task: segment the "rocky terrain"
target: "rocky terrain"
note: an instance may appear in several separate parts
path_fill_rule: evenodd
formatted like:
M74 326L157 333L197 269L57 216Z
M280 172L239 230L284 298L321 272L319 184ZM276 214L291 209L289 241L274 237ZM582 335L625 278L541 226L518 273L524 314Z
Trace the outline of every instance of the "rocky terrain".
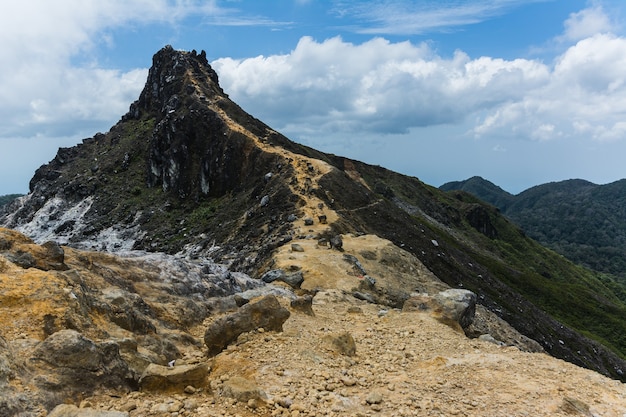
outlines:
M250 415L624 415L624 333L626 306L591 272L577 267L531 240L493 208L464 193L446 194L413 178L297 145L243 111L220 89L217 75L208 64L205 53L177 51L168 46L156 54L143 93L117 125L72 148L61 148L54 159L37 170L30 184L31 192L1 208L0 251L0 307L4 326L0 329L0 416Z
M0 229L0 306L3 324L0 341L0 416L45 416L213 416L422 415L507 416L542 415L623 416L626 412L626 387L621 383L541 353L539 345L524 337L483 307L472 310L472 304L454 296L442 299L437 294L451 291L414 257L377 236L343 236L343 251L320 247L315 239L304 239L278 253L276 262L288 271L314 271L295 288L281 280L268 284L241 274L231 274L218 265L165 256L135 253L122 257L47 244L39 246L18 232ZM387 294L411 280L420 289L400 310L367 301L368 287ZM215 351L215 328L233 331L239 314L247 318L245 323L255 323L255 315L246 316L246 307L265 304L259 315L268 320L238 334L220 334L217 339L228 342ZM311 303L299 303L314 294ZM376 283L363 285L375 275Z

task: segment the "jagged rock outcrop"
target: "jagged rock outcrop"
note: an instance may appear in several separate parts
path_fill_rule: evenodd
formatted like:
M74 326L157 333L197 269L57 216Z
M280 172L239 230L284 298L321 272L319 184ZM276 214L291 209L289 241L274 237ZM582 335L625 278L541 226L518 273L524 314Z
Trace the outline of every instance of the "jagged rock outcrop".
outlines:
M54 159L37 170L31 182L29 195L14 202L2 216L4 225L22 230L39 241L46 239L86 248L114 250L141 249L177 252L187 244L196 257L201 251L211 251L231 242L240 259L259 253L264 259L275 245L289 240L289 217L294 215L299 199L288 186L294 173L288 157L272 148L272 142L280 135L245 113L228 98L219 85L217 75L207 62L204 53L178 51L168 46L155 55L144 90L118 124L105 134L98 134L73 148L61 148ZM223 253L232 253L231 248L224 248ZM266 204L259 204L264 197Z

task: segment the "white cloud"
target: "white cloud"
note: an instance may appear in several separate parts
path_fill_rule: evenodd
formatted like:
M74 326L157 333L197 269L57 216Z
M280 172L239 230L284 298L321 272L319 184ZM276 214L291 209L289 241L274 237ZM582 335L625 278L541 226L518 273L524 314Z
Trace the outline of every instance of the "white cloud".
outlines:
M613 23L600 5L597 5L571 14L564 24L565 30L561 40L572 41L578 41L597 34L614 32L615 27Z
M606 33L589 36L568 47L550 64L530 59L507 60L489 57L471 58L459 50L450 59L439 56L425 44L393 43L379 37L360 44L352 44L337 37L319 42L305 36L289 54L236 60L229 58L218 59L212 63L220 75L222 87L244 108L294 138L334 135L339 132L346 136L376 132L384 134L407 133L411 128L439 125L464 125L474 137L515 138L542 141L583 136L600 141L625 140L623 119L626 110L626 38ZM594 16L599 22L601 9L593 8L587 14L584 10L575 16Z
M337 37L320 42L304 37L290 54L237 60L229 58L218 59L212 63L219 74L222 86L235 100L252 113L276 124L279 129L289 124L303 131L376 131L386 133L402 133L413 127L462 122L468 115L504 103L521 99L526 91L518 86L536 88L549 80L549 69L541 63L527 60L508 61L484 57L473 61L464 53L458 52L448 60L437 55L425 44L415 45L408 42L395 43L379 38L357 45L346 42Z
M542 140L560 138L583 137L599 141L609 141L626 140L623 121L626 110L626 74L622 71L626 66L626 39L608 34L599 34L582 40L570 47L556 59L550 73L549 81L537 88L527 88L521 83L520 88L525 88L525 95L520 99L495 108L475 127L474 132L477 136L504 134L512 134L518 137Z
M210 14L219 12L213 2L152 0L113 0L96 2L77 0L29 0L4 4L0 19L0 42L3 46L3 52L0 56L0 117L3 121L0 137L31 137L39 135L75 135L85 124L93 126L115 120L127 110L129 103L136 99L145 81L146 69L126 71L103 69L91 57L98 44L111 45L113 41L108 31L127 25L153 23L173 23L192 13ZM75 60L89 63L76 66Z
M435 2L422 1L420 2L401 0L391 2L384 0L355 1L338 1L334 9L335 13L340 17L351 16L362 22L361 26L351 27L355 31L365 34L405 35L410 34L420 34L437 30L445 31L461 26L478 23L503 14L512 8L530 3L546 0L493 0L489 1L477 0L456 1L458 0L442 0Z

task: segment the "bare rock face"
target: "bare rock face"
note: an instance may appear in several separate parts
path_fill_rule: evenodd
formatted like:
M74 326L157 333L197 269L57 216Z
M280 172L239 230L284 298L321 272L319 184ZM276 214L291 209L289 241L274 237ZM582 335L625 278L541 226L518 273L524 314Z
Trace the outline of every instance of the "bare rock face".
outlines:
M236 312L220 318L212 323L205 332L204 341L208 349L209 356L213 356L218 354L237 338L240 334L261 328L267 331L282 331L282 325L289 318L290 314L288 310L280 305L276 297L271 294L254 303L250 303L243 306Z

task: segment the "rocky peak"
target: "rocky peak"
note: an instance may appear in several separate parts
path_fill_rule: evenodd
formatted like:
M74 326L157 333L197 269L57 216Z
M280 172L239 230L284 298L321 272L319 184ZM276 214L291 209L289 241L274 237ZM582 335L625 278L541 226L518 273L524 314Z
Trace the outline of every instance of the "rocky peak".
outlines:
M203 100L214 95L224 96L224 92L219 85L217 73L212 69L207 60L204 49L198 54L194 49L190 52L177 50L168 44L153 56L153 62L149 72L146 84L138 100L131 104L129 112L125 117L132 117L138 120L143 112L154 113L164 116L180 106L181 96L194 95Z

